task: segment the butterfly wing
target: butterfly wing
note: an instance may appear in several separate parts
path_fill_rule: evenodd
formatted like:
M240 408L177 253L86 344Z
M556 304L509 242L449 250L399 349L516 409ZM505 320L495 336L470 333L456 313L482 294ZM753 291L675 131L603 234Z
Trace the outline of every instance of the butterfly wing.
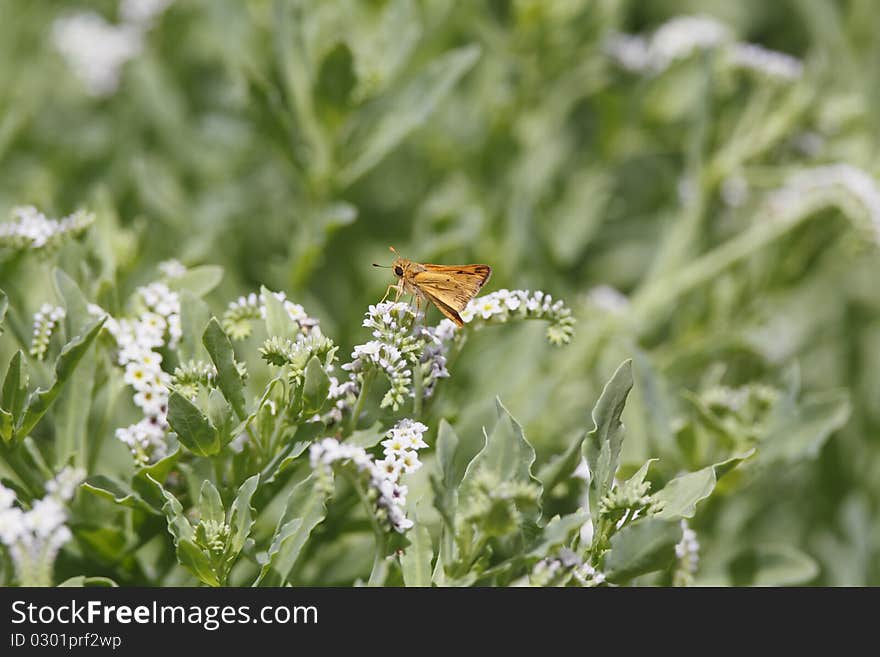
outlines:
M491 266L479 264L454 266L423 264L424 270L414 273L412 281L422 294L438 307L441 312L459 326L464 324L459 314L479 291L488 280L491 274Z

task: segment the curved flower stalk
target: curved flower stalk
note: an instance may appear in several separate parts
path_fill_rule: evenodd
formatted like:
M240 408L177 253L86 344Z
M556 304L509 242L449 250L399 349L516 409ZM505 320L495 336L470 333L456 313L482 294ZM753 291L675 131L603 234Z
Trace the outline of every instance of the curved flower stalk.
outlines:
M133 401L143 412L144 418L135 424L116 429L116 437L128 446L137 463L143 465L155 462L167 454L167 435L168 385L173 378L161 368L162 356L159 350L165 347L174 349L181 338L180 301L178 293L173 291L163 282L155 282L137 289L136 297L140 312L136 318L109 318L105 325L117 344L117 362L125 371L124 381L134 390ZM88 308L95 315L108 315L100 307L93 305ZM211 372L205 372L199 371L209 381Z
M369 306L362 326L372 329L373 340L354 347L350 362L341 367L349 372L352 383L359 393L371 372L382 371L391 385L381 403L381 407L397 411L407 398L416 398L418 387L422 399L432 396L438 380L449 377L447 363L450 346L464 334L451 320L443 319L435 326L423 326L424 313L418 312L410 305L400 302L385 302ZM548 341L556 345L568 344L573 336L575 321L570 309L560 300L554 301L551 296L540 291L512 290L503 289L472 300L460 314L467 326L478 329L489 324L500 324L521 319L537 319L551 322L546 333Z
M560 300L553 301L552 296L541 291L513 290L502 289L473 299L461 314L463 320L476 328L489 324L505 323L519 319L537 319L551 322L546 331L546 337L551 344L558 345L568 344L573 336L575 320L570 309Z
M247 338L252 333L252 322L266 317L265 299L262 292L240 297L229 304L222 318L222 327L232 340L241 340ZM321 335L318 320L309 316L301 305L288 301L284 292L273 292L274 296L281 301L291 320L297 324L303 337L314 334Z
M797 58L750 43L738 42L733 38L732 30L725 24L710 16L678 16L663 24L648 36L625 34L615 34L606 44L606 52L620 67L631 71L656 75L666 70L676 62L686 59L697 52L721 48L725 56L725 63L733 68L748 70L767 77L784 81L791 81L800 78L803 72L803 64Z
M40 309L34 316L34 322L32 343L29 351L30 355L40 360L44 359L50 341L57 323L65 317L66 313L63 307L51 305L47 303L42 305Z
M401 533L413 526L413 522L405 516L407 486L400 483L401 476L417 471L422 465L417 452L427 446L422 437L428 426L410 419L403 419L386 433L386 439L381 443L383 447L383 459L376 459L362 447L341 443L336 438L326 438L312 445L310 449L310 462L327 494L332 492L332 472L347 468L352 470L378 523L381 527Z
M46 484L46 496L34 502L30 509L26 510L14 505L16 498L14 491L0 485L0 541L8 550L13 562L18 582L22 586L52 586L54 562L60 549L73 536L66 525L67 515L64 504L72 499L78 486L86 476L83 470L66 467Z
M65 242L82 234L91 226L95 219L95 215L81 210L61 219L51 219L32 206L18 206L11 210L12 222L0 223L0 248L6 247L16 251L53 252Z
M854 202L867 218L874 234L873 239L880 244L880 189L875 178L864 170L846 163L837 163L799 170L789 177L783 186L771 194L768 200L768 207L774 214L806 214L819 207L835 203L843 203L845 208L849 208L846 204Z
M686 520L681 519L682 539L675 547L675 553L677 562L673 577L673 586L690 586L693 582L699 563L699 555L700 545L695 531L690 528Z

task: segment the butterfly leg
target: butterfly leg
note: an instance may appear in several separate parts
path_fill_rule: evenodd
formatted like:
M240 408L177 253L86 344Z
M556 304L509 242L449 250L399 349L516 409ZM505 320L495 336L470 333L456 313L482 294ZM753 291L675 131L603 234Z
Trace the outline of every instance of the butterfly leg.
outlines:
M395 302L399 299L401 293L401 289L400 284L390 284L386 290L385 294L382 298L379 303L385 302L389 295L392 289L396 291Z

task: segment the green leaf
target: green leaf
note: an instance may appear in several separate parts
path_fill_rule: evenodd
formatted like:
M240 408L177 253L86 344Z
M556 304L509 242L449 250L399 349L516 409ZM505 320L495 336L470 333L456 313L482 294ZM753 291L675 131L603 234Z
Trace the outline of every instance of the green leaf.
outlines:
M224 507L219 493L213 483L209 480L205 480L202 485L200 493L198 505L200 517L200 521L222 524L226 522L226 516Z
M410 544L400 557L400 564L405 587L431 587L431 570L433 555L433 547L430 534L427 528L419 522L417 514L414 527L407 534Z
M55 457L58 466L71 462L78 467L86 468L89 461L88 422L92 404L97 362L96 358L85 358L70 378L70 385L66 386L60 395L54 415L56 442Z
M287 582L301 552L313 529L324 520L326 515L325 498L312 475L293 487L285 510L278 522L268 553L268 557L255 584L278 584ZM266 580L271 573L271 579Z
M176 432L181 443L194 453L201 456L209 456L215 454L220 450L221 446L217 431L203 412L185 397L176 391L172 391L169 397L168 406L168 421L172 429Z
M263 286L261 286L261 293L266 311L265 322L268 336L295 339L298 332L298 327L291 319L281 300L276 297L275 294Z
M207 304L190 291L184 290L180 295L181 301L180 305L181 327L181 338L178 349L182 361L193 360L199 360L203 358L203 351L202 338L208 323L211 318L211 311Z
M381 442L387 433L383 428L381 423L377 421L372 426L365 429L356 430L345 440L346 444L350 444L368 449L374 447Z
M59 297L63 300L65 307L65 325L67 329L67 335L72 335L95 319L88 311L88 301L75 281L62 270L55 268L54 273L54 279Z
M364 137L349 146L347 155L340 160L346 163L339 176L342 185L348 186L374 167L415 129L420 126L449 94L459 80L473 67L480 55L480 46L470 45L448 52L431 62L408 84L400 91L392 95L375 115L371 125L361 126Z
M204 265L194 267L187 270L182 276L170 279L168 285L170 289L181 292L189 292L198 297L203 297L215 289L222 279L223 275L223 268L216 265Z
M180 457L179 447L157 462L139 469L134 475L130 487L103 475L92 476L82 484L82 488L91 493L125 507L141 509L151 514L162 515L165 498L162 490L157 487L157 483L164 482Z
M188 539L181 539L177 544L176 551L176 555L179 562L182 566L191 572L202 582L210 586L217 587L221 585L220 581L212 566L210 559L207 554L192 541Z
M582 447L585 437L585 432L580 432L576 438L569 445L563 453L557 456L540 468L537 477L541 482L545 491L551 491L555 486L571 477L575 471L582 457Z
M594 427L587 435L583 447L583 452L589 466L590 474L589 495L590 509L598 509L598 501L610 490L617 470L624 434L624 427L620 419L629 393L633 384L631 360L626 360L617 369L605 386L592 412ZM599 514L594 514L594 528Z
M217 384L220 389L240 420L244 420L247 416L243 381L234 363L234 352L231 342L216 319L212 317L206 328L202 340L217 370Z
M525 438L521 427L496 397L498 419L492 432L487 435L484 447L474 458L467 467L459 488L459 508L465 516L470 509L475 495L474 491L479 475L484 472L489 472L500 482L516 482L540 484L534 477L531 469L536 457L533 448Z
M588 519L588 515L581 509L565 516L554 516L542 530L537 540L528 551L528 556L540 558L548 557L553 552L567 544Z
M4 442L8 442L12 439L14 432L14 420L12 415L10 412L0 408L0 437Z
M11 359L7 370L0 400L0 406L10 412L15 420L19 419L24 408L27 397L29 378L27 368L27 362L22 351L18 349Z
M751 449L747 452L694 472L683 474L669 481L664 488L654 494L654 498L663 505L661 510L655 517L663 519L690 518L694 516L697 503L709 496L714 489L718 478L729 471L739 463L753 454L755 450Z
M260 480L259 474L255 474L247 479L239 488L235 499L232 504L230 514L230 533L229 544L232 555L236 555L243 549L254 523L253 512L251 505L251 500Z
M610 543L610 551L605 558L604 571L609 581L616 583L621 583L643 574L666 568L675 559L675 546L681 539L682 531L679 523L651 517L638 520L626 526L612 537Z
M302 413L306 418L319 412L327 402L330 385L330 380L318 356L312 356L306 366L302 396Z
M110 578L98 576L86 576L81 575L72 577L57 585L59 587L118 587L118 584Z
M26 436L49 409L66 383L71 377L83 357L93 342L104 322L104 317L89 326L84 334L75 337L65 345L55 363L55 380L48 389L39 388L29 396L26 410L16 430L16 436Z

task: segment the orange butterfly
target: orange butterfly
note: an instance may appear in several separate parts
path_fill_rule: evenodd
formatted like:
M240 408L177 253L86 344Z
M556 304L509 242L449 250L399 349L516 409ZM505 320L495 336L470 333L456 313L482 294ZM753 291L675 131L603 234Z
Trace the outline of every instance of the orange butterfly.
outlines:
M398 282L389 286L383 301L392 290L396 290L395 301L399 300L400 296L405 293L414 295L419 306L421 299L426 299L433 303L445 316L461 327L465 323L459 314L489 279L492 269L486 264L452 265L422 264L400 257L392 246L388 248L397 256L390 267L398 278ZM375 267L382 267L374 263Z

